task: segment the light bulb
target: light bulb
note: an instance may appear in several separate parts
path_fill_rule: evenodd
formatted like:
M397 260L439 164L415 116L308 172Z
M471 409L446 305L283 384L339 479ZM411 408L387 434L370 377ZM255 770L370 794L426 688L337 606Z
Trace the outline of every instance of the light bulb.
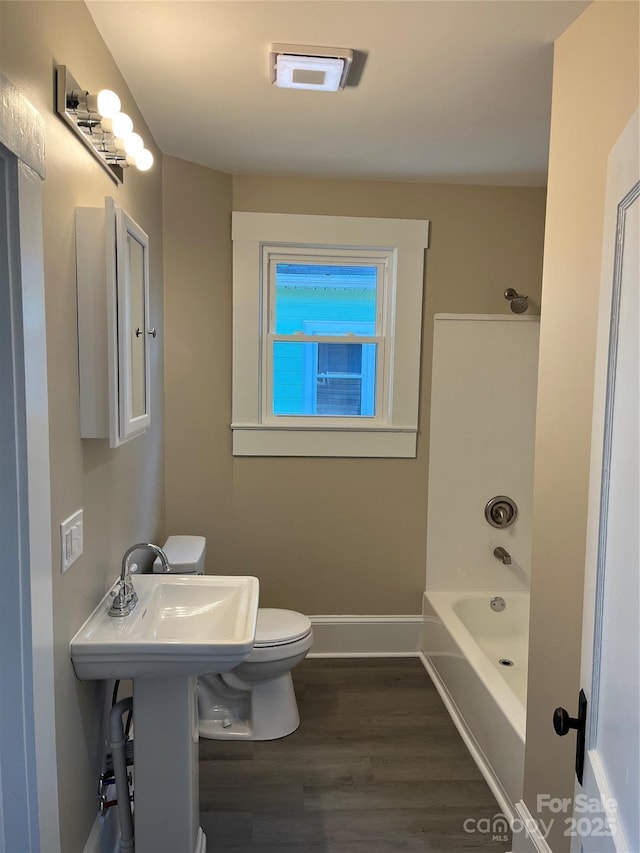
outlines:
M127 135L124 139L124 149L126 154L134 157L144 149L144 142L141 136L134 132Z
M106 89L98 92L97 96L88 92L82 93L78 93L80 106L88 112L100 114L102 119L111 119L121 110L121 103L119 98L115 92Z
M133 123L131 119L126 113L118 112L111 120L111 132L117 137L123 139L129 134L131 134L133 130Z
M97 111L103 118L112 119L121 111L121 101L115 92L104 88L103 90L99 91L97 97Z
M150 169L153 164L153 157L152 153L148 150L143 148L135 156L135 164L138 169L142 171L146 171Z

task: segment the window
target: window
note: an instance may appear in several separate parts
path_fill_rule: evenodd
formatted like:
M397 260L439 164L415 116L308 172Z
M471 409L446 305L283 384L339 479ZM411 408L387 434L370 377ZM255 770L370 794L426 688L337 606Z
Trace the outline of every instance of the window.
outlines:
M233 419L234 455L415 456L424 250L427 242L428 222L413 220L387 220L244 213L233 213L234 267Z

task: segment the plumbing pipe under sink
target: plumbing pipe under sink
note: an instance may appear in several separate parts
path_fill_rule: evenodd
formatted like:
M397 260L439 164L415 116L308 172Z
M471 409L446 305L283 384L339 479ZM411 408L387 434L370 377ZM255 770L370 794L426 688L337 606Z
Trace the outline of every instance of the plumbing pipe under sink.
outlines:
M130 802L126 754L126 743L122 718L125 713L133 710L133 697L127 697L116 703L111 709L109 721L109 729L110 737L109 744L112 754L112 761L116 785L118 813L121 833L119 845L119 850L130 850L134 848L133 826Z

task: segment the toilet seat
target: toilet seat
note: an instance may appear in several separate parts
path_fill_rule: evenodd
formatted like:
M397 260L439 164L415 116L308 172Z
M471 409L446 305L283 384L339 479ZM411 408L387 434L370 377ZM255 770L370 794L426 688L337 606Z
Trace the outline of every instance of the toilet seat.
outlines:
M272 648L296 642L308 636L311 631L311 621L305 616L297 612L282 609L266 608L260 608L258 612L254 645L254 649L267 648Z
M308 633L294 641L280 643L272 645L255 646L249 654L246 660L237 667L233 672L237 671L240 673L243 668L257 664L262 664L274 662L283 662L301 655L305 656L313 644L313 631L310 629Z

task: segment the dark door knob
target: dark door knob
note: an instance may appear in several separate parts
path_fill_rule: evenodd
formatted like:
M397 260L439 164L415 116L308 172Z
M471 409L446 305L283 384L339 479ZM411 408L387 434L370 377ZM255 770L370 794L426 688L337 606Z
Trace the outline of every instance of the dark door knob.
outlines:
M580 689L579 698L579 713L577 718L572 718L564 707L558 707L554 710L553 717L553 726L557 735L564 736L568 734L571 729L577 730L576 757L575 769L578 781L582 786L583 778L584 762L586 731L587 701L584 691Z
M579 719L571 717L565 708L559 707L555 709L553 716L553 724L556 734L560 736L565 736L572 729L579 729L581 724Z

